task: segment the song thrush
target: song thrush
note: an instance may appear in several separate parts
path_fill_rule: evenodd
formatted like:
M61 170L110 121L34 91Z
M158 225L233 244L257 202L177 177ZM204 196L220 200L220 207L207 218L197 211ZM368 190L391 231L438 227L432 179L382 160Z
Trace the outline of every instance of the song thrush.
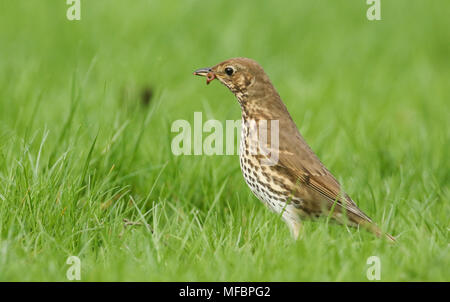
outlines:
M208 84L216 78L231 90L237 98L242 110L242 124L240 148L240 165L246 182L254 194L273 211L280 214L289 227L293 236L297 239L303 218L316 218L322 216L328 216L340 223L355 227L361 226L379 236L385 235L389 240L396 241L391 235L382 232L367 215L362 212L348 195L342 191L339 183L321 162L307 144L301 135L279 95L261 66L253 60L246 58L232 58L209 68L202 68L195 71L194 75L205 76ZM263 133L270 133L265 142L261 143L261 129L254 125L266 120L267 130ZM275 149L271 143L276 139L272 131L276 125L278 128L276 134L277 144ZM251 152L262 148L270 152ZM263 158L269 161L262 163Z

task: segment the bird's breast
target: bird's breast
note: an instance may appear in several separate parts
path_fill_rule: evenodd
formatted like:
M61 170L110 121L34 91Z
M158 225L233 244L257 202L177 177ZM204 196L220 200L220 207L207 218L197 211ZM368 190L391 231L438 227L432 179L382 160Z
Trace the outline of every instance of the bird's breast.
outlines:
M257 198L268 206L272 210L277 213L281 213L286 206L287 201L293 198L290 193L290 184L288 183L289 179L284 179L282 174L274 167L261 164L261 157L254 153L253 155L252 148L258 148L258 142L253 139L251 133L250 135L251 130L246 122L243 119L242 124L240 147L240 167L246 183Z

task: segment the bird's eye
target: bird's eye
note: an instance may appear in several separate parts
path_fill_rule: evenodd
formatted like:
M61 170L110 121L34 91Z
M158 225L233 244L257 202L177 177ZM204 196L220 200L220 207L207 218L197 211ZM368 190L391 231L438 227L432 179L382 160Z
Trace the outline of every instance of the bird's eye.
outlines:
M226 67L225 69L225 73L229 76L230 76L234 73L234 69L230 67Z

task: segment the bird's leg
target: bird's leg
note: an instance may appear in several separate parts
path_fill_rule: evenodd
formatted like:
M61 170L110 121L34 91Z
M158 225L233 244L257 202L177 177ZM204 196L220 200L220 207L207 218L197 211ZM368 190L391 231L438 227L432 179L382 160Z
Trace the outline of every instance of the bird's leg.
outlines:
M297 240L299 236L301 228L301 222L299 218L294 216L290 213L289 212L285 212L282 216L284 220L288 226L290 230L292 237L293 235L294 240Z

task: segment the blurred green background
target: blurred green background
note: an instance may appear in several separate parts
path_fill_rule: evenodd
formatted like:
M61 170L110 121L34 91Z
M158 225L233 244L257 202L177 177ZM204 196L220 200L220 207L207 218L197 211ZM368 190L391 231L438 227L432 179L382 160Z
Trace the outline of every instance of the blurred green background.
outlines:
M82 261L82 280L213 281L366 281L367 257L379 254L383 265L382 281L434 280L449 281L448 233L450 168L449 159L450 2L446 1L381 0L381 21L366 20L367 1L131 1L81 0L81 21L67 21L65 1L43 0L0 0L0 281L66 280L66 257L77 254ZM303 238L294 243L282 221L263 207L246 186L241 175L237 156L174 156L170 150L172 122L181 118L192 122L195 110L203 113L203 119L240 120L240 109L233 95L216 81L207 87L202 79L192 76L192 71L237 56L251 57L263 65L305 138L362 209L385 229L400 239L395 248L365 233L321 222L305 222ZM123 218L142 224L125 228Z

